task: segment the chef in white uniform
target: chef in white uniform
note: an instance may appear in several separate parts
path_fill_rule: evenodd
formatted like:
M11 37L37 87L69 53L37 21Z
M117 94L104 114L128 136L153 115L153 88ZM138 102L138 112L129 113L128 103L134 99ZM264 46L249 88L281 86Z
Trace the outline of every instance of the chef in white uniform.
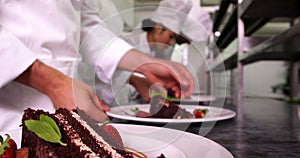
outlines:
M192 6L192 2L189 0L162 0L159 4L155 11L152 13L148 19L144 19L133 31L128 34L125 34L124 39L138 50L154 57L164 56L168 56L167 59L170 59L171 54L165 55L166 54L165 50L172 49L172 48L176 41L177 34L179 34L182 26L189 11ZM128 84L123 87L123 89L116 94L117 97L116 104L127 104L131 103L132 99L138 94L135 88ZM135 80L142 80L143 76L135 73L135 77L131 76L131 73L123 73L119 78L119 83L123 81L131 80L131 78L135 78ZM140 93L145 92L143 96L146 100L150 100L149 91L144 89L139 89ZM148 84L150 85L152 84L144 80L144 85ZM112 85L119 88L121 85ZM117 88L112 87L116 90ZM128 102L124 101L128 100Z
M185 94L188 95L193 91L193 82L188 82L191 76L185 68L177 64L152 58L133 50L131 46L124 41L118 38L109 30L105 26L98 16L99 9L96 0L81 0L59 1L52 0L32 1L5 0L7 1L0 1L0 22L1 26L0 33L0 65L1 69L0 86L0 131L14 129L19 127L23 110L29 107L37 109L40 108L52 112L59 107L74 108L78 106L99 121L106 119L101 113L100 107L94 92L89 86L77 80L72 80L71 77L75 77L77 73L76 65L80 62L85 62L95 68L95 75L105 83L109 83L114 73L117 68L143 73L150 79L162 83L167 82L162 78L167 77L168 81L173 81L178 84L172 88L179 91L179 86L185 87ZM152 63L165 63L171 67L172 71L166 67L162 67L161 71L152 71L155 69L154 64L144 64L149 61ZM140 60L134 60L137 55ZM184 75L178 76L179 73Z

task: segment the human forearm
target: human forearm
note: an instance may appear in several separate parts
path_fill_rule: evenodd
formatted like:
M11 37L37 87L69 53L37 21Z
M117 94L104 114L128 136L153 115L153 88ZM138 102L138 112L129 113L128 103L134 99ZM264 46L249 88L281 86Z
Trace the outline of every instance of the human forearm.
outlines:
M146 54L140 52L134 49L131 49L122 57L118 65L118 68L125 70L139 72L144 74L147 70L145 65L148 63L151 63L155 61L154 58Z
M31 66L18 77L14 80L16 81L33 88L47 95L51 95L52 91L59 88L66 80L71 80L70 78L66 76L62 73L48 66L37 60L31 65Z
M41 62L37 60L24 72L17 78L14 80L26 85L35 89L47 95L51 100L53 104L56 109L61 108L73 109L78 108L83 110L93 118L98 121L103 121L107 119L106 115L104 114L102 110L109 110L109 108L97 97L95 92L91 87L84 83L78 80L70 78L59 71L46 65Z

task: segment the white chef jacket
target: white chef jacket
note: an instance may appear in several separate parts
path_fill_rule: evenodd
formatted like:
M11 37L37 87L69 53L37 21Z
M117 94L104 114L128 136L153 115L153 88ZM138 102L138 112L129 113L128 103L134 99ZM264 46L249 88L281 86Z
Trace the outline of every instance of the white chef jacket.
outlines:
M133 86L129 84L126 84L131 74L130 72L124 72L124 71L119 73L116 77L115 81L118 81L112 83L113 97L110 98L114 99L116 100L110 100L115 102L113 104L117 105L128 104L132 104L132 100L137 96L137 92ZM147 38L147 32L144 31L140 29L136 29L131 32L130 33L123 36L123 39L133 46L136 49L142 52L151 56L155 56L155 51L151 51Z
M131 32L123 37L123 39L133 46L136 49L142 52L151 56L155 56L155 51L151 50L149 44L148 40L147 39L147 32L144 31L140 29L136 29Z
M98 16L99 9L97 5L97 0L42 0L40 1L26 0L21 1L17 0L5 0L0 2L0 23L1 27L0 34L0 65L1 69L0 82L0 131L15 129L20 125L23 112L27 107L36 108L41 108L53 112L54 108L48 97L31 88L13 81L18 76L23 72L37 59L61 71L65 74L73 77L77 73L75 67L79 61L87 62L95 68L96 76L100 78L103 83L110 83L119 61L126 52L132 47L122 40L118 38L110 31L106 27L100 20Z

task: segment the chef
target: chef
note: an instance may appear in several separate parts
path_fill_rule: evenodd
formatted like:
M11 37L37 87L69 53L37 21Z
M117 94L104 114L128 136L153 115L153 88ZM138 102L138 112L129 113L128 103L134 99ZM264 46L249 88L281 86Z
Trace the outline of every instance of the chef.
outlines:
M166 53L170 51L164 51L172 48L176 41L177 36L180 32L180 30L190 9L192 6L192 2L189 0L162 0L158 6L149 18L143 20L133 31L128 34L125 34L124 39L138 50L152 56L160 57L163 56L167 56L166 59L170 59L170 53ZM122 90L118 92L115 96L117 104L127 104L131 103L130 101L138 95L137 90L141 94L144 99L148 101L151 99L149 90L143 87L139 86L135 88L128 84L124 86ZM116 91L121 86L118 83L126 83L127 79L130 84L134 83L138 85L148 85L149 88L154 84L144 79L143 75L137 74L131 75L131 73L123 73L119 78L117 83L113 85L113 89ZM125 102L127 99L129 102Z
M9 0L0 2L0 22L1 26L0 33L0 38L1 42L0 49L0 65L1 69L0 86L0 131L5 130L11 130L19 127L23 110L29 107L37 109L40 108L52 112L56 109L62 107L73 109L77 107L83 109L91 116L99 121L103 121L106 117L101 111L107 108L99 101L92 88L86 84L76 79L78 63L84 62L95 68L95 74L103 83L109 83L116 69L122 69L142 73L150 80L164 84L168 81L167 86L180 93L180 87L188 96L193 90L193 81L191 81L191 74L181 65L171 62L153 58L137 51L124 41L116 37L103 23L99 18L98 13L99 9L96 0L81 0L59 1L52 0L34 1L28 1ZM156 64L162 64L159 72L156 68Z

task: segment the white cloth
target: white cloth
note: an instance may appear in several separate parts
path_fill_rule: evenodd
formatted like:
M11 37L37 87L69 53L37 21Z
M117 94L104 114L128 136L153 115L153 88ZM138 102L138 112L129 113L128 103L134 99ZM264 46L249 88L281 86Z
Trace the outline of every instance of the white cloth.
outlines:
M0 49L0 65L1 69L0 86L0 131L5 130L10 130L18 127L21 122L21 118L24 109L28 107L37 108L41 108L53 112L54 108L49 99L44 95L26 86L13 82L13 80L25 70L38 58L46 64L58 69L67 75L72 76L77 73L73 69L77 62L82 60L96 68L96 75L105 83L110 83L119 61L126 52L132 47L122 40L116 38L114 34L106 28L104 24L98 17L99 9L97 4L97 0L72 0L68 1L60 0L47 0L37 1L29 0L25 1L14 0L0 1L0 25L1 23L0 38L1 42Z
M178 34L179 34L181 28L189 11L192 6L192 2L189 0L162 0L157 8L153 13L150 18L152 20L157 23L161 23L162 24L169 29Z

